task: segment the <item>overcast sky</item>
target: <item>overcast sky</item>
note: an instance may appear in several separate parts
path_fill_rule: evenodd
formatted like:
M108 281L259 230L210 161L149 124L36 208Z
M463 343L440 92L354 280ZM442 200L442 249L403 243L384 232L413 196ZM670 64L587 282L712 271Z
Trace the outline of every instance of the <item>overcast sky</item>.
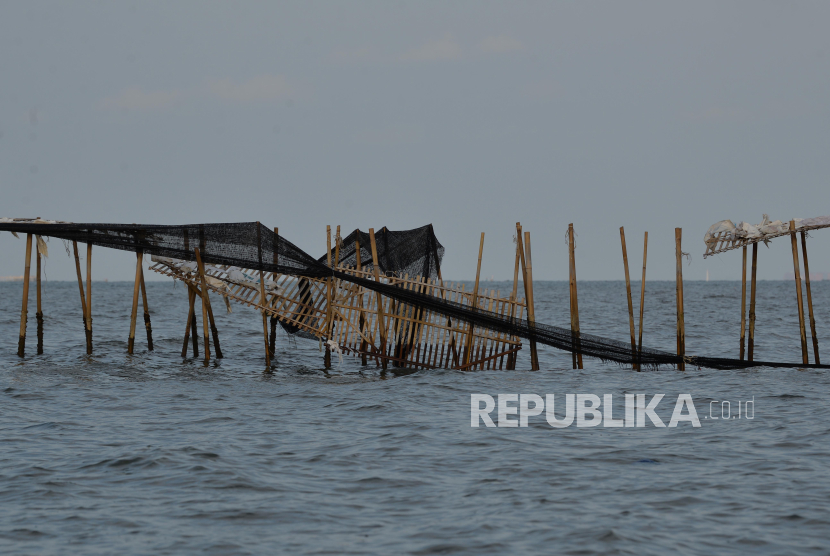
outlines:
M623 279L619 226L626 227L632 274L640 274L643 231L649 230L649 278L674 279L674 227L684 228L684 249L693 255L686 279L737 279L740 275L740 251L703 261L703 234L718 219L758 222L765 212L774 220L830 214L830 3L826 2L309 2L27 2L0 1L0 217L34 216L80 222L192 223L260 220L315 256L325 252L325 226L406 229L432 222L445 250L444 277L474 278L479 234L486 231L482 275L512 279L514 225L519 220L532 235L534 279L567 279L566 228L571 221L577 229L577 266L579 279ZM778 280L793 267L789 241L784 237L759 253L759 277ZM94 278L131 279L135 270L131 254L96 251ZM22 275L23 242L0 232L0 275ZM830 230L822 230L811 243L812 271L830 272ZM73 279L74 266L54 240L46 269L50 279Z

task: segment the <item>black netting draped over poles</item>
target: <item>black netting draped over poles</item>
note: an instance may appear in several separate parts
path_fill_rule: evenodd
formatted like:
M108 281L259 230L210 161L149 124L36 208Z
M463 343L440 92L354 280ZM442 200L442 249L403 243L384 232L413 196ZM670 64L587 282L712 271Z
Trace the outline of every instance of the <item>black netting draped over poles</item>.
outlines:
M171 225L40 223L28 222L0 223L0 230L34 234L146 254L193 261L197 246L204 262L310 278L334 277L345 282L353 283L409 305L416 306L487 329L512 335L560 349L626 365L635 363L654 368L682 363L717 369L730 369L762 366L777 367L830 368L830 365L811 365L690 356L682 357L669 352L645 348L635 362L630 344L583 333L576 340L569 329L508 317L480 308L474 308L440 298L336 271L320 260L314 258L268 228L257 223L238 223ZM404 232L392 232L384 228L376 237L380 271L434 277L438 274L443 250L430 225ZM360 243L362 264L370 268L372 260L369 235L357 230L342 240L341 264L355 264L355 241Z

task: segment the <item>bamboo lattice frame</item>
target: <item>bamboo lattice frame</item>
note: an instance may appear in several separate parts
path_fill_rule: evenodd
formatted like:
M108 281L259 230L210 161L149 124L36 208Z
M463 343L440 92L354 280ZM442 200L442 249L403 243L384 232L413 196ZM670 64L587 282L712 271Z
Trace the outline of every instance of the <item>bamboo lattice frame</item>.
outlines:
M342 284L336 279L332 304L333 318L331 337L343 352L355 355L365 354L378 360L385 359L400 367L433 368L503 369L504 357L519 351L522 346L520 338L474 327L471 341L472 355L470 364L461 365L470 332L468 325L425 310L382 298L387 344L386 353L381 353L376 293L353 284ZM272 276L278 287L272 291L266 291L264 304L258 282L240 282L229 279L226 266L212 265L205 269L206 276L220 280L222 285L207 283L207 289L241 304L253 307L318 338L324 338L326 334L328 308L326 304L327 279L295 277L286 275ZM464 291L464 285L403 275L381 277L384 283L450 300L471 306L474 294ZM512 314L521 319L527 307L524 299L512 300L493 290L484 290L478 294L477 306L508 316ZM199 291L201 285L197 271L185 272L164 262L154 262L149 270L183 281ZM360 278L373 279L373 273L341 265L337 270ZM246 274L255 275L253 271L243 270Z

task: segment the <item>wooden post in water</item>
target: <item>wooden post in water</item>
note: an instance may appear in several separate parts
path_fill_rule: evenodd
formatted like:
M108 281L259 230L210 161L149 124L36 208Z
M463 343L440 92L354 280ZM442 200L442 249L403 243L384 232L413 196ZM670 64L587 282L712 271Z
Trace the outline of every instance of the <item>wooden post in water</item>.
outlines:
M809 364L806 336L803 302L797 243L794 220L791 220L789 226L793 256L794 274L797 293L797 302L802 358L804 364Z
M37 334L37 354L43 354L43 319L41 293L41 255L38 244L39 236L36 236L35 242L36 260L36 306Z
M196 330L194 314L195 295L192 288L188 286L189 311L188 314L181 357L185 358L187 355L188 343L191 333L191 327L193 330L193 341L194 357L198 357L198 343L196 339Z
M137 259L136 274L134 284L134 289L130 325L130 329L128 343L128 354L133 354L134 350L134 346L136 323L140 284L143 260L143 253L137 250L136 255Z
M358 301L359 318L358 327L361 334L360 346L361 358L361 363L363 366L367 365L367 353L366 355L367 343L365 338L363 335L366 321L362 310L363 306L363 297L362 290L360 290ZM356 240L355 244L356 266L356 270L358 274L362 271L361 255L361 250L359 240Z
M146 292L146 288L143 271L143 267L142 266L140 281L140 285L143 304L143 315L148 344L148 350L153 352L153 344L151 322L149 311L149 306Z
M814 315L811 294L810 274L807 254L806 239L806 231L801 231L802 254L803 254L807 301L810 325L812 338L814 357L814 363L818 365L820 362L818 342Z
M740 341L740 360L744 360L745 356L745 339L746 317L746 289L747 267L747 247L744 245L742 252L742 278L741 301Z
M31 255L32 249L32 235L31 233L27 235L25 253L25 262L24 273L23 294L19 337L18 352L18 356L24 357L25 353L25 344L27 320L28 316L27 310L28 304Z
M198 248L194 248L194 252L197 264L197 272L200 278L201 290L201 306L203 329L204 355L206 365L210 359L210 338L208 316L208 312L206 304L207 291L206 287L206 283L203 279L202 268L201 250ZM194 292L194 302L195 300L195 294Z
M685 357L685 333L684 310L682 267L682 251L681 247L682 239L682 228L675 228L676 266L676 293L677 315L677 355L682 358ZM681 371L685 371L685 361L681 360L678 366Z
M514 275L512 292L510 298L511 302L510 307L510 319L515 318L516 314L516 309L518 278L520 263L519 239L517 236L516 246L516 250L514 268ZM517 352L513 352L508 355L507 366L507 370L514 370L515 368L516 358Z
M531 241L529 232L524 232L524 241L523 248L526 260L526 265L527 279L529 290L528 313L528 318L531 328L535 328L535 312L534 293L532 273ZM532 370L539 370L538 352L535 339L531 343L531 364Z
M276 330L278 322L278 318L272 315L270 318L270 322L271 330L269 340L269 348L270 356L273 360L275 357L276 343ZM273 257L273 265L279 265L278 256L279 236L278 231L278 227L274 227L274 234ZM274 271L272 274L272 278L276 283L278 279L278 274Z
M262 319L266 357L266 368L270 370L271 362L268 329L268 319L267 314L264 308L268 305L264 281L264 273L261 269L263 264L261 231L262 227L258 220L256 223L257 228L258 254L258 262L260 266L259 274L260 288L260 302L263 307L262 314ZM205 296L207 295L205 290Z
M326 282L326 308L325 333L326 343L324 347L324 367L328 370L331 366L331 352L327 342L331 337L332 300L333 288L333 281L330 275ZM332 261L331 226L327 224L327 265L332 268Z
M574 350L572 354L572 364L574 369L583 369L582 353L579 353L580 343L579 339L580 333L577 282L575 264L575 237L573 224L570 222L568 231L569 243L569 274L570 296L572 343Z
M630 336L632 351L632 355L634 360L633 369L639 369L636 362L637 358L637 345L635 339L635 330L634 323L633 304L631 290L629 270L625 237L624 232L624 227L620 227L620 233L623 259L627 299L629 316Z
M91 305L91 271L92 265L91 261L92 251L92 243L87 243L86 294L86 319L85 323L88 336L87 349L87 354L91 356L93 348L93 335Z
M378 327L381 341L380 352L382 355L382 369L386 370L387 366L386 351L386 325L383 312L382 297L380 292L376 292L377 306L377 311ZM369 231L373 263L373 270L375 281L380 282L377 250L374 229L370 227Z
M87 326L87 304L85 300L84 288L83 281L79 259L77 241L73 240L73 249L76 269L76 273L79 287L80 298L82 307L82 312L83 320L86 342L87 354L91 354L91 338L89 329Z
M757 261L758 245L757 242L752 244L752 258L751 271L750 294L749 323L748 337L747 356L748 361L754 361L754 334L756 314L755 312Z
M471 310L475 310L477 307L481 265L485 233L483 231L481 234L477 266L476 278L472 295L472 301L470 306ZM466 342L466 347L464 356L462 360L462 367L468 370L470 369L467 365L471 362L470 358L472 353L472 346L474 338L474 326L471 321L468 325L468 332Z
M643 263L641 285L640 308L639 317L638 344L638 370L641 370L641 362L643 331L644 301L645 294L646 272L647 251L648 235L647 230L644 235L644 248Z

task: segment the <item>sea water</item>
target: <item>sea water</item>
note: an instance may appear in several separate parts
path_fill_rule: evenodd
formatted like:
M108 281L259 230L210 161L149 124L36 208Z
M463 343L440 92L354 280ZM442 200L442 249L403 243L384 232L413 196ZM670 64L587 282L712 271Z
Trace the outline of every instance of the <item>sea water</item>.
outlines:
M829 371L792 368L721 371L693 368L639 372L586 358L584 370L572 370L570 354L540 346L541 371L530 371L528 346L521 350L517 370L385 372L348 354L326 371L317 342L280 335L272 372L265 372L262 321L258 312L236 305L229 315L218 297L213 302L224 358L205 365L202 358L180 357L187 313L187 290L171 282L147 283L155 350L148 352L140 313L134 355L126 354L133 284L93 283L94 355L87 357L77 282L44 282L45 353L38 356L33 286L25 358L16 356L22 283L0 283L0 552L7 554L508 554L826 554L830 552L830 450ZM624 394L665 394L666 415L680 394L691 394L702 426L552 428L542 415L530 418L527 427L471 427L471 394L590 394L623 400ZM689 354L738 357L740 329L740 284L736 282L689 282L685 283L686 349ZM801 361L794 281L758 283L756 360ZM578 285L581 331L626 341L630 338L624 282L582 282ZM647 282L643 345L674 351L676 328L675 283ZM537 321L568 327L568 283L539 282L535 286ZM830 363L830 282L814 282L812 292L820 343ZM735 417L738 404L754 400L753 419ZM508 292L512 284L486 282L480 287ZM639 283L634 283L634 310L638 320Z

